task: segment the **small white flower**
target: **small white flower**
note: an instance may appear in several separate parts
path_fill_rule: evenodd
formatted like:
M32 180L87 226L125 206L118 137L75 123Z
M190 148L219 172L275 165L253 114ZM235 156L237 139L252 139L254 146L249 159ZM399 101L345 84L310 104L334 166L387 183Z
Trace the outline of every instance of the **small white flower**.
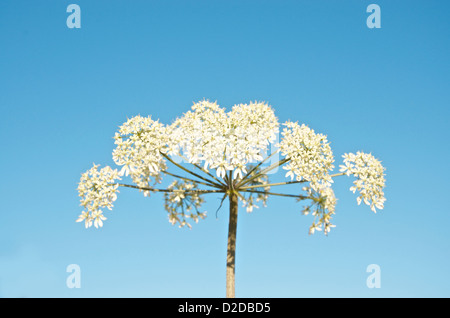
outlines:
M94 212L93 211L92 218L94 221L94 225L96 228L104 226L103 225L103 220L106 220L106 216L105 218L100 210L98 210Z
M76 221L77 222L82 222L84 219L85 223L85 227L87 228L91 226L92 224L92 220L91 216L90 216L88 211L84 211L79 217Z
M320 225L321 224L317 224L313 223L310 227L309 230L309 234L314 234L315 231L322 231L322 229Z
M216 170L216 173L219 178L224 178L226 174L226 171L224 166L223 165L219 166Z

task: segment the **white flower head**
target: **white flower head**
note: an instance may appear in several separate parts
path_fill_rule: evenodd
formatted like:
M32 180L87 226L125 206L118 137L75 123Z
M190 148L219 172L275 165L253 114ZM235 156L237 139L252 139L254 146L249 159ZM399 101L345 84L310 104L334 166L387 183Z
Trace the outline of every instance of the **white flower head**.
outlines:
M117 198L118 186L114 181L120 179L118 171L107 166L99 170L98 169L99 165L95 165L89 170L82 174L78 187L79 195L81 199L81 205L86 209L79 217L76 221L77 222L85 221L86 228L91 226L100 227L104 224L102 221L106 219L103 215L101 209L104 208L112 209L113 203Z
M287 122L282 132L283 137L279 145L282 153L289 162L282 168L288 171L286 177L294 178L298 181L304 180L310 182L312 188L316 190L323 186L330 186L333 181L328 173L334 168L333 164L334 160L330 145L325 135L321 134L317 134L311 129L305 125L297 125L299 123Z
M199 209L204 202L204 200L196 190L198 191L197 184L192 182L175 180L166 188L173 191L164 193L165 204L165 208L169 215L169 222L173 225L178 223L180 228L186 226L191 228L191 226L187 219L191 219L198 224L198 220L206 218L206 212L200 212Z
M192 109L179 118L170 126L171 136L170 153L179 155L187 159L191 163L198 164L207 169L215 169L218 178L224 178L228 171L233 171L233 177L242 177L246 172L246 165L262 160L262 155L268 148L270 144L275 142L278 131L279 124L272 108L265 103L253 102L246 104L234 105L231 111L227 112L217 104L205 100L194 104Z
M161 178L160 172L166 169L166 165L163 157L161 153L168 151L168 144L169 136L167 127L157 121L152 120L151 117L142 117L139 115L127 120L119 129L114 138L116 146L113 152L113 159L117 165L122 166L119 175L131 176L134 183L141 187L147 187L152 177L158 183Z
M376 213L376 209L383 209L385 200L384 194L383 190L385 186L385 182L384 173L385 169L382 165L380 161L375 158L372 154L368 154L361 152L357 152L356 154L348 153L343 155L344 160L344 164L340 166L340 171L348 175L352 175L357 179L353 182L354 186L349 189L354 193L358 190L360 194L357 198L357 203L359 204L363 201L365 204L370 206L372 211Z
M325 186L321 186L315 189L311 186L309 187L304 187L304 189L312 201L311 205L304 208L302 212L304 215L308 215L312 210L312 214L314 217L314 221L310 229L309 233L313 234L317 231L323 231L326 236L331 230L331 228L336 227L331 222L332 217L335 213L335 209L337 201L334 192L331 187Z

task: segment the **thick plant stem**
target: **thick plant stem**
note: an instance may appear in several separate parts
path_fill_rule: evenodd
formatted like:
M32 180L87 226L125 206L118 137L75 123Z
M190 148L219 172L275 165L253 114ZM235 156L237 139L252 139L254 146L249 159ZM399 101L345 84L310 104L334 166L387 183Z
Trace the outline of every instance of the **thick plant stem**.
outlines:
M230 207L229 226L228 234L227 255L226 280L226 298L235 298L235 262L236 240L237 226L238 204L238 197L236 193L231 193L229 196Z

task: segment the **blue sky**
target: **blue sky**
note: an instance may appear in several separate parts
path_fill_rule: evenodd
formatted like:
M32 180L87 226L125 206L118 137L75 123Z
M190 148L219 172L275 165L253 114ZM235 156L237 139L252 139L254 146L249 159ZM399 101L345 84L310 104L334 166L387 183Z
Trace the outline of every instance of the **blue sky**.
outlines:
M450 4L446 1L131 1L8 1L0 1L0 119L2 171L0 217L0 297L224 297L227 223L227 205L214 217L221 197L207 197L208 218L188 231L169 225L160 194L147 198L130 189L123 189L102 229L86 228L75 221L81 210L76 188L81 174L95 163L112 166L113 134L127 118L141 113L168 123L189 109L193 102L206 98L226 107L255 100L265 101L273 106L280 121L297 120L328 136L338 164L343 153L361 150L374 154L386 167L386 209L374 215L367 206L357 206L354 194L348 191L352 179L337 179L334 189L339 200L334 221L337 226L327 238L321 234L307 235L312 218L301 214L301 205L290 199L272 197L267 207L248 214L242 209L238 220L236 297L450 297L449 185L449 108ZM67 6L73 2L81 7L81 29L70 29L66 27ZM373 2L381 7L381 29L368 29L366 7ZM381 289L369 289L366 285L368 264L378 264L381 269ZM71 289L66 286L68 264L79 264L81 271L81 289Z

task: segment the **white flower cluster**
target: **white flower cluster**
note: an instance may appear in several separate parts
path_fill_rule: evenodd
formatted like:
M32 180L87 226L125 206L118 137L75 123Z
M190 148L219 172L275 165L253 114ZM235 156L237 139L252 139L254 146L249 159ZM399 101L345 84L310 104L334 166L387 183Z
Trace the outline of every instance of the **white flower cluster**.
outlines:
M168 138L167 129L164 125L147 117L136 116L126 121L119 129L119 132L115 134L115 144L117 145L113 152L113 159L117 165L123 166L119 175L130 175L134 183L140 187L148 187L152 176L155 180L155 182L159 182L161 178L160 172L166 169L166 165L163 156L160 154L166 150ZM144 191L144 195L148 195L149 191Z
M257 162L263 159L262 155L268 148L269 144L275 142L279 124L271 107L263 103L255 103L235 105L229 113L215 103L207 101L202 101L192 105L192 111L189 111L171 125L171 143L168 154L179 154L187 158L193 164L203 164L204 169L216 169L216 176L223 178L227 171L233 171L233 179L241 178L247 172L246 167L247 163Z
M199 212L199 208L204 201L204 199L194 190L198 190L197 185L192 182L175 180L168 186L168 190L173 190L173 192L164 193L165 207L169 214L169 222L173 225L178 222L180 228L184 226L191 228L191 226L186 219L191 219L198 224L198 219L204 219L206 216L206 212Z
M252 212L254 208L259 208L258 202L262 202L262 206L266 207L269 195L264 193L258 192L253 193L249 192L246 197L244 193L240 198L242 202L244 207L246 208L246 212ZM262 174L256 178L249 183L250 186L255 185L263 185L269 183L268 176L267 174ZM259 188L259 190L267 192L270 191L270 186L266 186L262 188ZM261 170L258 168L251 174L258 174ZM252 170L253 166L250 166L249 169Z
M329 187L333 181L329 173L334 167L333 163L334 159L329 143L326 136L322 134L317 134L311 129L305 125L297 125L299 123L287 122L282 132L283 138L279 144L282 154L286 159L290 159L287 165L283 166L283 169L288 170L286 177L296 178L297 181L305 180L310 182L311 187L316 191L323 187Z
M117 170L107 166L99 170L98 169L99 165L95 165L89 170L82 174L78 188L79 195L81 198L81 204L85 209L76 221L78 222L85 221L86 228L90 227L94 223L95 228L102 227L103 223L102 221L106 219L103 214L101 208L107 208L111 210L113 206L113 202L117 199L118 185L111 183L120 178Z
M357 152L357 154L349 153L343 155L344 161L344 165L340 165L340 171L348 175L348 176L353 175L356 177L354 184L350 189L354 194L357 190L361 194L357 198L358 206L363 200L365 204L370 205L372 211L376 213L376 208L383 209L385 200L383 189L385 185L384 173L385 169L382 165L380 161L376 159L373 155L361 152Z
M198 210L203 202L202 194L218 192L236 191L248 213L262 202L264 206L269 195L284 195L281 193L269 193L270 186L289 184L293 182L269 184L267 172L281 165L287 172L285 176L300 182L309 182L303 189L308 196L285 195L312 200L312 204L304 209L304 214L312 213L315 218L310 230L311 234L317 231L329 232L332 227L331 218L335 211L336 199L331 186L333 182L330 172L334 169L334 157L326 136L315 132L307 126L288 121L284 125L281 141L276 145L279 149L265 158L271 144L276 144L279 124L272 108L266 103L255 102L235 105L228 113L216 103L204 100L194 104L190 110L169 125L165 125L148 117L136 116L126 121L114 136L116 147L113 152L113 160L121 168L120 172L107 166L98 171L98 164L82 175L78 189L82 205L85 209L76 222L84 221L86 227L103 225L103 208L112 208L119 185L113 182L123 176L130 176L136 186L124 185L137 188L147 196L152 191L164 191L165 205L171 223L191 227L187 220L199 221L207 214ZM358 205L363 201L375 212L376 208L382 209L385 200L383 190L385 183L383 165L369 153L344 154L344 165L340 166L340 172L357 177L350 191L361 193L357 198ZM178 178L165 190L151 188L150 182L160 183L163 173ZM203 170L209 177L203 177L177 163L176 157L184 159L184 163L190 163ZM262 170L258 167L279 151L284 158ZM166 161L190 174L189 178L177 175L167 171ZM200 190L193 180L196 176L198 184L209 185L220 191ZM215 170L216 177L209 170Z
M323 230L326 235L330 232L331 228L336 227L331 222L332 215L336 214L335 213L335 208L337 200L335 196L334 192L331 187L326 186L322 186L315 190L310 187L304 187L303 190L307 192L312 201L312 205L304 207L303 214L308 215L312 210L312 215L314 216L314 220L309 230L309 234L314 234L315 231L321 231Z

